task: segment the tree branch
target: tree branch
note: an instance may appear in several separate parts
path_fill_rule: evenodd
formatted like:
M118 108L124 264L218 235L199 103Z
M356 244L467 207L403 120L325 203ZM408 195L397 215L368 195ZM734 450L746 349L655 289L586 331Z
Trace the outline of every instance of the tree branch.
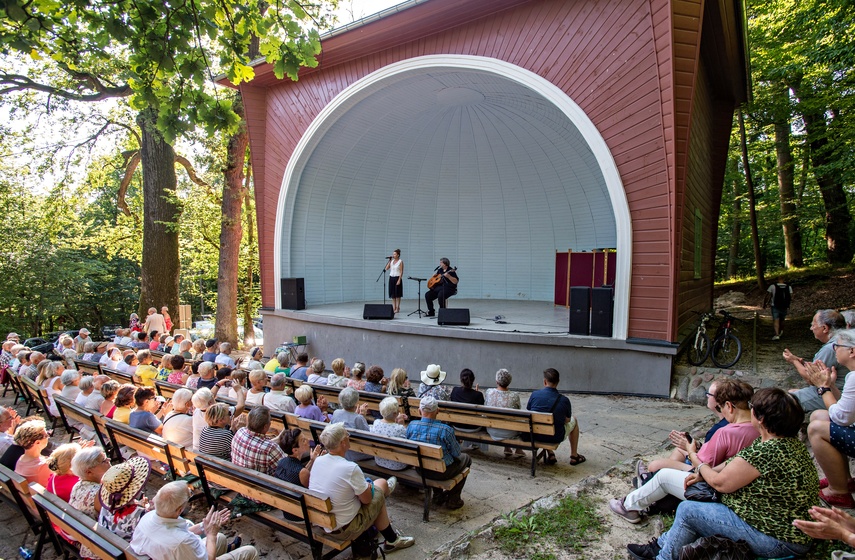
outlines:
M89 94L81 94L68 91L50 85L38 83L23 75L0 73L0 95L21 91L29 90L38 91L71 100L89 102L99 101L109 98L126 97L132 95L132 88L127 84L114 87L107 87L102 84L93 76L80 73L71 76L79 81L85 81L91 84L96 83L99 87L93 87L97 93Z
M139 219L131 212L125 200L125 196L133 175L141 159L141 155L139 151L135 151L127 164L124 177L123 178L120 185L117 196L117 205L123 212L127 216L133 217L136 223Z

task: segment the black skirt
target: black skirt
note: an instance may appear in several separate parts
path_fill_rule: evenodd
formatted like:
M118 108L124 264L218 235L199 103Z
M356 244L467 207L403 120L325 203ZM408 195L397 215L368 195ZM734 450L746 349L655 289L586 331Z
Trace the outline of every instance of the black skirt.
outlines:
M403 282L398 286L398 281L402 277L395 277L389 276L389 298L403 298Z

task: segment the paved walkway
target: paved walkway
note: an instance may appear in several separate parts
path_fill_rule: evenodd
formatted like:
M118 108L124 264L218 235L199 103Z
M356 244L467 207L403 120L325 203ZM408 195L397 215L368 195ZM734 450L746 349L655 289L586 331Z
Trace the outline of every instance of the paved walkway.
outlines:
M410 549L394 553L394 560L423 559L442 545L482 526L504 513L517 509L536 499L555 493L589 476L601 474L615 464L659 447L672 429L688 428L705 419L712 421L712 415L706 408L666 400L592 395L570 395L574 414L579 420L581 428L580 452L587 457L587 462L575 467L569 465L569 445L563 444L558 452L559 465L549 467L539 466L536 478L529 477L529 459L504 460L501 447L491 446L487 454L474 452L472 470L463 494L466 505L458 511L432 510L430 523L421 522L423 496L416 491L400 487L389 501L389 510L395 527L402 533L416 537L416 545ZM228 531L238 531L269 559L310 558L308 548L286 537L273 535L269 529L249 520L241 520L229 524ZM27 528L9 506L3 505L0 509L0 558L16 558ZM52 551L47 551L42 558L54 558ZM197 521L198 509L194 508L191 518ZM350 558L349 552L344 552L340 558ZM161 485L157 480L150 488ZM31 547L34 539L27 538Z

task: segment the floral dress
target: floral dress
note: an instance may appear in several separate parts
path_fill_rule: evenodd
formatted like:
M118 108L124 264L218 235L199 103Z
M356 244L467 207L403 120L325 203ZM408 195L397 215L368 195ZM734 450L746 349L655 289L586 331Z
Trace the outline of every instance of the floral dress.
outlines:
M94 520L98 518L98 514L95 510L95 501L100 490L100 483L83 480L79 480L72 489L69 501L70 506L80 512L88 516ZM86 547L81 545L80 554L81 558L98 558L95 554Z
M495 388L491 388L486 391L485 404L487 406L502 408L519 409L521 408L519 393L511 391L501 391ZM487 428L487 432L494 440L499 441L505 439L511 439L518 436L519 432L494 428Z
M420 383L417 395L420 399L430 396L439 401L449 401L449 396L447 390L441 385L428 385L424 383Z

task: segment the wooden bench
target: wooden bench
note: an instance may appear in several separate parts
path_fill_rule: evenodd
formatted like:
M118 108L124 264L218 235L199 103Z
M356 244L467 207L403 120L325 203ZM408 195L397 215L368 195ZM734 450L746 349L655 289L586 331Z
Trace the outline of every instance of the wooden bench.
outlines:
M80 559L79 546L68 542L56 533L51 524L56 525L72 538L84 545L100 559L105 560L142 560L150 557L134 553L128 542L114 534L83 513L73 508L60 498L48 492L33 495L34 502L41 516L43 528L43 539L49 538L54 542L54 546L65 551L66 559L69 553Z
M344 388L308 383L293 379L287 378L285 383L295 389L304 384L306 384L313 389L315 399L323 395L330 404L339 404L339 395ZM363 391L356 391L359 395L359 404L367 403L370 411L379 412L379 405L382 400L390 396L388 394ZM399 407L403 405L403 398L395 396L398 401Z
M373 458L357 462L365 472L386 477L394 475L401 481L424 490L423 522L428 522L432 491L436 489L449 491L470 473L468 468L453 478L446 480L436 480L424 477L424 471L444 473L446 469L443 450L439 445L380 435L350 428L346 428L350 437L350 448L354 451L363 453L384 459L401 462L417 468L395 471L377 465ZM289 421L294 422L317 442L321 432L328 424L299 418L293 415L288 415Z
M151 469L162 475L170 475L174 481L176 471L175 464L177 460L172 455L172 449L166 440L158 435L133 428L128 425L106 418L105 426L111 442L117 449L122 446L132 449L139 455L151 459Z
M81 374L98 375L101 373L101 365L97 362L87 361L76 359L74 361L76 368Z
M537 451L541 449L553 451L559 447L560 442L554 443L535 441L535 436L554 436L556 432L553 413L545 413L444 401L439 401L437 420L450 424L458 424L515 431L529 436L527 438L519 437L512 439L496 441L484 430L476 432L470 432L454 429L458 439L495 445L529 448L532 454L531 469L531 476L535 476L537 461ZM420 399L411 397L408 401L408 409L407 413L415 422L421 418L419 407Z
M31 408L35 408L36 412L48 417L51 422L51 428L55 429L58 421L62 422L64 426L68 431L69 427L63 416L56 417L51 414L49 408L50 399L46 390L40 387L33 381L26 377L18 377L25 391L29 397L28 407L25 416L29 416Z
M196 454L194 462L201 478L205 495L210 505L218 503L228 504L238 493L274 508L270 511L253 513L247 516L271 528L308 544L315 560L325 560L333 557L350 547L350 541L338 538L335 534L327 533L324 528L332 530L336 525L331 502L328 497L259 472L236 466L232 463L208 455ZM211 483L232 491L215 499L211 491ZM286 512L300 519L295 521L285 519L281 512ZM324 555L324 546L332 549Z
M10 378L13 389L15 393L15 397L12 404L13 407L17 405L19 400L27 404L28 405L28 409L34 405L31 403L30 396L23 384L22 378L26 376L10 372Z
M94 437L96 441L111 457L118 458L114 449L108 433L106 430L106 418L99 412L81 406L61 396L55 395L55 400L57 407L68 421L78 423L94 433Z
M187 388L185 386L181 385L174 384L159 380L155 380L155 389L158 394L163 397L168 399L172 399L176 391L183 388Z
M118 382L120 385L125 384L129 384L136 385L131 374L102 366L101 369L101 373L108 376L111 379Z
M29 528L38 539L33 557L40 558L44 542L43 522L33 499L33 495L44 491L43 487L37 484L30 485L25 477L0 464L0 499L15 510L24 518ZM60 549L56 547L56 554L63 554Z

